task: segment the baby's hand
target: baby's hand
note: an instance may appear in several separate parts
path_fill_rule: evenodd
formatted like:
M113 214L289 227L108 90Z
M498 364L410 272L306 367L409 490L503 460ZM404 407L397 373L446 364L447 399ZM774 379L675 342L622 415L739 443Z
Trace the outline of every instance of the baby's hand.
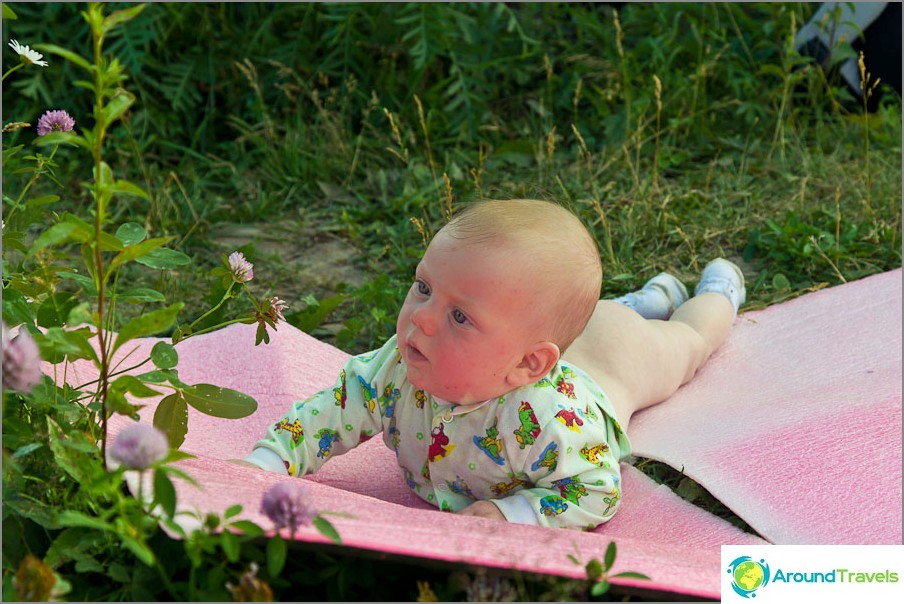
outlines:
M497 520L505 521L505 517L496 505L495 505L489 501L477 501L456 513L468 516L475 516Z
M242 459L229 459L225 461L238 465L245 466L260 470L260 467L252 463Z

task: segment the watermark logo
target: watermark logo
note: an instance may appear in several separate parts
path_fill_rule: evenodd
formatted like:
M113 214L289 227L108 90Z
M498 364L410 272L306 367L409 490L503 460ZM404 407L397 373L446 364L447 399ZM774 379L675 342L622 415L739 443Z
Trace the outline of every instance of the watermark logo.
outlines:
M767 585L770 579L770 568L763 558L757 561L749 556L739 556L728 565L727 572L731 577L731 585L735 593L745 598L756 598L756 591Z

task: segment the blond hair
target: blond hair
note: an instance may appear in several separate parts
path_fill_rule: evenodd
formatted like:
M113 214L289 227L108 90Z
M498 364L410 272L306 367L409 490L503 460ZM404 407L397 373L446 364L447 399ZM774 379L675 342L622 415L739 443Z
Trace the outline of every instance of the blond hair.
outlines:
M521 278L537 284L538 299L524 301L534 309L535 322L530 327L538 329L542 338L556 344L563 353L586 326L599 298L602 279L602 268L596 243L585 226L572 212L553 202L531 199L486 200L473 203L454 216L442 230L453 238L496 249L502 246L512 247L512 251L524 252L516 267Z

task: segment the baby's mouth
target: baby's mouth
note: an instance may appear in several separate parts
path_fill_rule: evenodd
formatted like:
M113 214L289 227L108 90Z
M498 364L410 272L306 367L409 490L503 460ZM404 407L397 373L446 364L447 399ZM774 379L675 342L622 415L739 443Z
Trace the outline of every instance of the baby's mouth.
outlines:
M407 346L407 355L409 362L425 362L427 359L415 345L409 343Z

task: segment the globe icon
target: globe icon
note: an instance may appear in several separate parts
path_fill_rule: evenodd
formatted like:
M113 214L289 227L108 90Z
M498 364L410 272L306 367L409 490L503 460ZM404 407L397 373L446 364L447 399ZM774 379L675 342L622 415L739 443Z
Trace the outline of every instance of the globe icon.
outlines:
M764 578L764 573L762 567L754 561L744 561L735 568L733 576L735 584L744 590L750 592L755 590L763 584Z

